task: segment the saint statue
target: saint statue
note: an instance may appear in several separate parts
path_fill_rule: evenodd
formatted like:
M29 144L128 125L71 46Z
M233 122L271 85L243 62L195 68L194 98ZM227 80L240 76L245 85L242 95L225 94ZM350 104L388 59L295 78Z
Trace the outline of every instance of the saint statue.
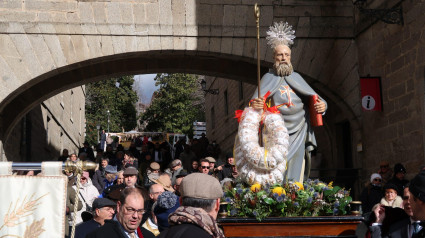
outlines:
M282 116L289 135L289 147L287 157L287 168L285 178L303 182L305 166L310 164L310 156L311 152L316 146L316 142L309 116L310 110L308 109L310 97L317 94L298 73L294 72L291 62L291 50L289 47L295 37L291 26L282 22L271 27L267 37L268 43L274 49L274 65L272 69L262 77L260 87L261 97L258 97L258 88L255 92L250 106L257 110L263 110L266 104L270 106L276 106ZM323 114L327 109L327 104L324 99L319 96L314 105L314 111L319 114ZM270 94L267 99L262 98L268 91Z

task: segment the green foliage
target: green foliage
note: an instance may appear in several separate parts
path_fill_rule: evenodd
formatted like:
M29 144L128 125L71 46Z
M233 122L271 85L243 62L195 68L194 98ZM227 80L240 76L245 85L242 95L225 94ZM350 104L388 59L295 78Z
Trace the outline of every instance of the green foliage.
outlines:
M141 118L141 120L147 121L146 131L152 131L169 132L182 133L190 135L193 134L193 128L192 123L196 120L203 120L204 111L200 99L198 87L198 79L196 76L187 74L176 74L158 74L155 79L156 85L161 87L159 89L154 95L153 101Z
M346 215L352 199L349 195L349 191L337 186L332 187L332 183L326 184L318 180L311 180L309 179L302 184L297 182L290 182L282 184L267 185L262 187L258 184L251 185L251 187L241 182L236 183L235 187L226 187L223 200L228 203L228 215L236 217L254 217L260 221L267 217L282 217L307 216Z
M133 76L124 76L122 77L109 79L87 84L86 87L86 140L93 145L97 144L97 130L96 125L100 123L101 129L107 131L108 117L107 111L110 110L110 115L109 132L121 132L123 127L125 131L133 130L137 126L137 122L135 104L138 100L137 94L132 88L134 81ZM115 86L118 81L119 87Z

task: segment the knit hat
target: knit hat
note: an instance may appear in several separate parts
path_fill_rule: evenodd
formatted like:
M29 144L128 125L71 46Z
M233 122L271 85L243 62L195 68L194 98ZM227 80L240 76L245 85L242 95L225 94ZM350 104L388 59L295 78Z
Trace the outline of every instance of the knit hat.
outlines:
M226 160L229 158L233 158L234 156L233 157L233 152L228 152L226 155Z
M374 179L378 178L382 180L382 179L381 175L377 173L374 173L371 175L370 182L373 182Z
M422 201L425 202L425 171L422 171L418 174L411 180L409 188L411 194Z
M169 227L168 218L168 216L176 210L180 205L179 201L179 197L173 193L168 191L166 191L159 195L159 196L153 211L157 219L158 226L160 231L164 230L164 229Z
M406 169L405 168L401 163L397 163L394 167L394 174L399 173L397 172L401 172L406 173Z

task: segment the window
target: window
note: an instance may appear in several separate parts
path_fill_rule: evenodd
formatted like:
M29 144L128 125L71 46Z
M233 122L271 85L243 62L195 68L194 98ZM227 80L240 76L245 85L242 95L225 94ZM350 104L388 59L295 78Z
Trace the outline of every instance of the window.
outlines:
M211 128L214 129L215 127L215 114L214 107L212 107L211 110Z
M243 82L241 81L239 81L239 101L242 101L244 99L243 88Z
M227 89L224 93L224 113L227 117L228 113L228 96Z

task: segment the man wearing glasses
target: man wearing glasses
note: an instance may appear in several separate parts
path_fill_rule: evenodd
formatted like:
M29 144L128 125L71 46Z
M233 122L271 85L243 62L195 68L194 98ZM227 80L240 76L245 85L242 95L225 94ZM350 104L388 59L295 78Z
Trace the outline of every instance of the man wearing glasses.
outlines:
M206 159L202 159L200 162L199 170L201 173L208 174L210 170L210 162Z
M114 220L106 220L105 225L94 231L85 237L90 238L142 238L142 237L146 238L155 237L151 234L145 234L139 227L142 217L145 212L144 206L145 196L146 198L145 192L140 189L136 188L127 188L122 191L120 199L117 204L117 214Z

